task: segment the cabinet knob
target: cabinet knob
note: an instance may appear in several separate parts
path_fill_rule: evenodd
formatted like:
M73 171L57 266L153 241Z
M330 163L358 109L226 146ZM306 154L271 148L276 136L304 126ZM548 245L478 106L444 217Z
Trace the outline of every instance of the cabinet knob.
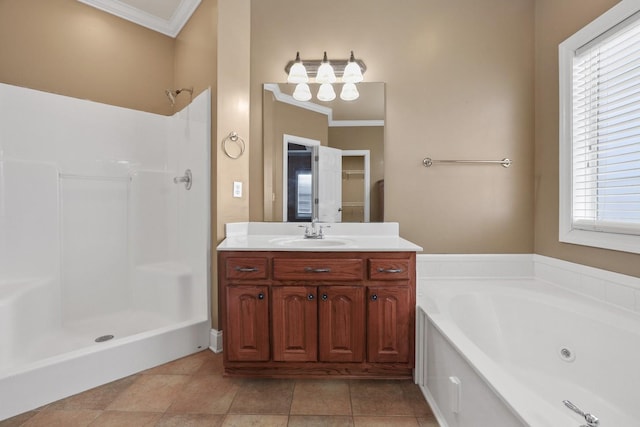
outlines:
M258 295L258 299L261 300L265 299L264 298L264 293L259 293Z
M315 298L313 294L309 294L308 296L308 300L310 301L314 299Z
M326 301L328 299L328 295L325 293L323 293L321 298L322 298L323 301Z
M373 301L377 301L378 297L377 294L373 294L372 296L371 294L371 300Z

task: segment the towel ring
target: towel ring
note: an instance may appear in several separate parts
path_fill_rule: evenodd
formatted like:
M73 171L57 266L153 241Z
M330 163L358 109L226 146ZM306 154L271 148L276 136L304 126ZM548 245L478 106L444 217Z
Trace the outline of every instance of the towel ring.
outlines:
M245 143L243 139L233 130L228 136L224 138L221 145L223 151L229 158L233 159L237 159L242 156L245 150ZM227 147L227 143L230 141L232 142L239 148L239 153L235 155L230 153ZM235 149L231 151L236 151Z

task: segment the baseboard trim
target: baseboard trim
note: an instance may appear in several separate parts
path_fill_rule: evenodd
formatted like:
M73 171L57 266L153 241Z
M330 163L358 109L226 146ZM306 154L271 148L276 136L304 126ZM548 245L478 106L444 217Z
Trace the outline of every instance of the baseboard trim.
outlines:
M221 353L223 350L223 332L212 328L210 332L210 347L209 345L210 350L216 353Z

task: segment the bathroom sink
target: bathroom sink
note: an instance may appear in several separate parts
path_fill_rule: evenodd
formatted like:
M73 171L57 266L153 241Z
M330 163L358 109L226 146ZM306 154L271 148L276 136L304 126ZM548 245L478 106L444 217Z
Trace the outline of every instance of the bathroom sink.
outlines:
M284 238L271 239L270 243L281 246L295 248L322 248L339 247L353 244L353 241L346 239L331 238L317 239L293 238L288 237Z

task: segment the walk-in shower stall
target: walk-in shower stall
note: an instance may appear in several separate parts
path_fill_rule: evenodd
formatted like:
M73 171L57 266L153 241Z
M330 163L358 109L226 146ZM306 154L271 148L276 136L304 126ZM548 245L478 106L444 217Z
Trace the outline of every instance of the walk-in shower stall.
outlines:
M0 420L83 390L208 347L210 326L208 303L209 285L210 91L202 92L187 108L170 117L121 108L8 85L0 84Z

